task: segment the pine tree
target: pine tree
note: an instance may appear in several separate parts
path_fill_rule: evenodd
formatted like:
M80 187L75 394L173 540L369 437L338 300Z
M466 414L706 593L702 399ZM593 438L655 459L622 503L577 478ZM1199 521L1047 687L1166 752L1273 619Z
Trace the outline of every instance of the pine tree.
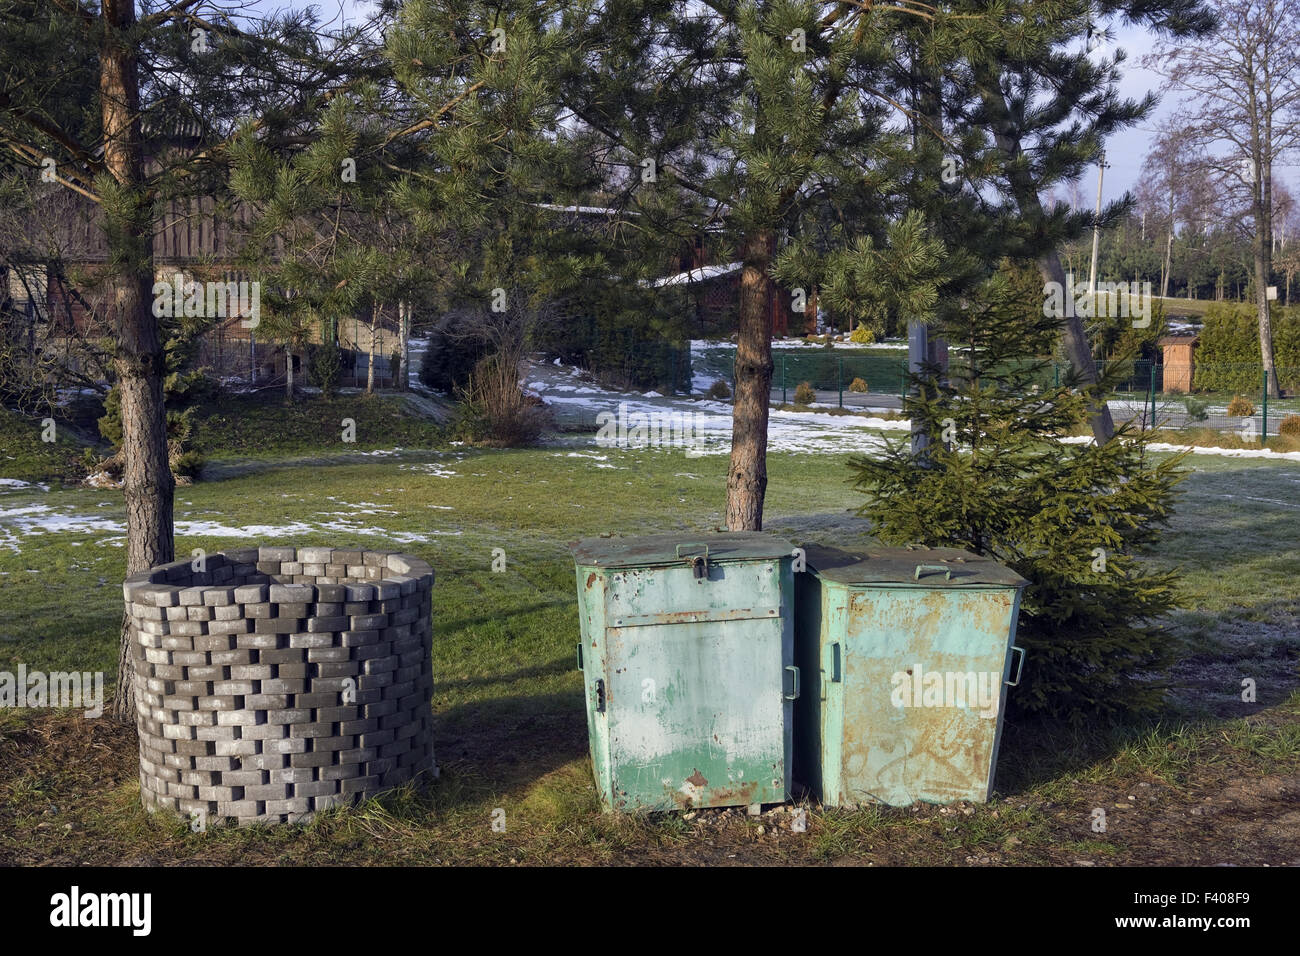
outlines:
M917 392L907 398L903 409L930 439L926 466L918 467L908 442L890 441L886 453L850 461L856 487L869 497L859 510L882 541L962 548L1003 562L1031 582L1023 594L1017 643L1026 648L1025 675L1013 701L1020 710L1073 716L1146 710L1157 704L1162 690L1149 676L1170 660L1171 644L1159 621L1175 604L1174 575L1149 569L1139 557L1172 513L1181 455L1156 461L1147 450L1148 437L1125 424L1107 444L1071 438L1086 427L1089 406L1098 399L1098 387L1068 379L1055 386L1047 368L1061 325L1039 306L1033 268L1004 268L967 299L966 307L938 320L939 331L955 346L946 382L936 382L933 369L916 379Z
M253 114L253 123L268 137L292 135L303 110L316 110L326 89L356 64L328 41L311 13L261 20L241 16L237 5L206 5L202 16L189 1L145 7L138 13L136 0L103 0L97 5L0 0L0 143L23 175L44 177L95 203L109 257L101 278L106 306L101 318L112 337L114 373L121 398L123 480L127 519L127 571L133 574L174 559L174 481L170 470L164 388L167 371L163 340L153 308L154 260L152 242L158 221L173 200L212 194L220 186L223 137L233 131L235 116ZM129 622L124 616L114 711L120 721L134 719ZM196 126L206 141L195 149L173 149L167 139L174 130Z
M947 15L919 5L826 4L794 0L715 2L683 7L636 0L574 4L568 15L576 37L561 88L565 105L600 146L615 204L636 211L638 227L657 236L664 251L696 235L711 234L741 267L732 446L725 521L731 530L761 530L767 475L765 457L772 371L770 307L777 277L789 287L829 289L830 300L855 313L861 304L854 297L868 273L888 277L871 308L897 311L932 306L944 274L935 265L938 248L917 219L900 222L902 182L914 176L915 162L906 133L890 125L902 113L890 87L899 58L896 45L905 24L922 20L941 38L952 35Z
M958 69L947 71L949 107L962 117L962 122L987 132L992 147L985 156L995 167L982 181L1008 198L996 216L1004 240L989 247L995 255L1030 256L1038 262L1043 282L1062 288L1068 281L1057 250L1094 224L1092 215L1044 205L1044 196L1053 185L1074 179L1099 158L1107 136L1136 124L1156 106L1154 93L1136 101L1120 97L1119 84L1124 53L1107 48L1108 24L1112 19L1141 24L1162 34L1178 37L1201 35L1214 25L1201 0L1101 0L1054 0L1048 3L1012 3L1005 7L998 29L990 33L977 18L989 9L985 0L971 0L953 5L952 15L975 17L970 35L959 40ZM1100 380L1081 318L1071 313L1061 324L1061 345L1078 381L1087 386ZM1108 406L1101 400L1089 412L1096 441L1109 441L1115 430ZM1101 226L1111 227L1134 204L1128 195L1102 209Z

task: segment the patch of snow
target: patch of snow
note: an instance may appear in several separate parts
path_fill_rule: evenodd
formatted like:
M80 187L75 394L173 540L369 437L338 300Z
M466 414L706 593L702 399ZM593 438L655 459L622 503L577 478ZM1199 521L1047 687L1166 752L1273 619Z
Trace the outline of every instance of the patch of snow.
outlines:
M49 491L48 484L28 482L16 479L4 478L0 480L0 488L4 488L19 489L36 487L43 491Z
M442 466L436 463L426 463L422 464L400 464L398 469L413 471L437 477L455 477L457 473Z
M1196 455L1206 455L1239 458L1258 458L1278 460L1300 461L1300 452L1279 452L1268 449L1241 449L1186 445L1162 442L1152 442L1145 446L1150 450L1160 452L1178 452L1189 451ZM1060 442L1068 444L1091 444L1095 441L1092 435L1061 438Z
M703 281L732 273L740 270L744 267L742 262L698 267L687 271L653 280L642 280L640 284L644 287L658 288L685 284Z

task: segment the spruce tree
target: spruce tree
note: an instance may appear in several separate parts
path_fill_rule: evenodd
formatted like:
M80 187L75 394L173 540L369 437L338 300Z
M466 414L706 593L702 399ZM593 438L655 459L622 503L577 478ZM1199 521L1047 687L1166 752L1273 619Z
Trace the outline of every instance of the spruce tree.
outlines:
M889 440L884 453L850 461L856 488L868 496L859 511L882 542L963 548L1004 563L1030 581L1023 596L1016 643L1027 649L1023 681L1011 700L1018 709L1073 717L1152 709L1162 692L1150 676L1170 660L1171 643L1160 622L1176 601L1173 574L1151 570L1140 557L1172 513L1181 455L1158 459L1147 450L1148 435L1122 425L1113 441L1102 444L1074 437L1086 428L1090 406L1099 399L1098 387L1067 378L1056 386L1048 368L1061 320L1045 315L1036 295L1039 283L1032 266L1006 267L968 297L965 307L937 318L938 329L954 347L946 381L936 381L934 368L914 378L917 391L906 399L903 410L929 437L929 455L919 468L906 441Z

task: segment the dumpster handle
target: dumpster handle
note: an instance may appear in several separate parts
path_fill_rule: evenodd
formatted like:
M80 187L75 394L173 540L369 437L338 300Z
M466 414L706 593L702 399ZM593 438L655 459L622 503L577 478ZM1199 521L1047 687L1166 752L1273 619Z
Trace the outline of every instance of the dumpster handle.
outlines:
M1019 652L1020 656L1019 660L1019 664L1016 671L1016 676L1014 681L1009 681L1005 682L1007 686L1015 687L1020 683L1025 657L1025 650L1018 646L1012 645L1011 652Z
M584 670L583 653L582 644L580 642L576 645L577 649L576 651L577 667L578 670Z
M832 653L832 671L831 682L840 682L842 679L841 644L836 642L831 645Z
M937 572L942 571L945 576L945 580L951 580L951 568L942 565L928 564L918 564L915 569L914 580L920 580L923 572L926 571Z
M784 669L792 673L793 677L793 692L790 694L783 694L784 699L789 700L796 700L800 695L800 672L798 667L794 665L787 665Z
M704 542L681 542L676 545L675 551L678 558L682 557L682 548L698 548L702 547L704 550L704 557L707 559L709 552L709 545Z

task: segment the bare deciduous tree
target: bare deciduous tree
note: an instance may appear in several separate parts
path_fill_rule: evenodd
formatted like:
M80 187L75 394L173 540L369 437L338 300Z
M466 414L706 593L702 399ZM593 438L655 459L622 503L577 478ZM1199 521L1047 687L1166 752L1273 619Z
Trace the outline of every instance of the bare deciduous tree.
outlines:
M1170 123L1183 131L1184 140L1202 168L1213 177L1222 198L1235 198L1253 223L1255 299L1258 312L1260 350L1270 395L1278 396L1268 292L1273 267L1274 173L1286 155L1300 145L1300 0L1218 0L1214 5L1220 21L1219 33L1200 41L1182 39L1160 43L1142 64L1165 76L1186 98Z

